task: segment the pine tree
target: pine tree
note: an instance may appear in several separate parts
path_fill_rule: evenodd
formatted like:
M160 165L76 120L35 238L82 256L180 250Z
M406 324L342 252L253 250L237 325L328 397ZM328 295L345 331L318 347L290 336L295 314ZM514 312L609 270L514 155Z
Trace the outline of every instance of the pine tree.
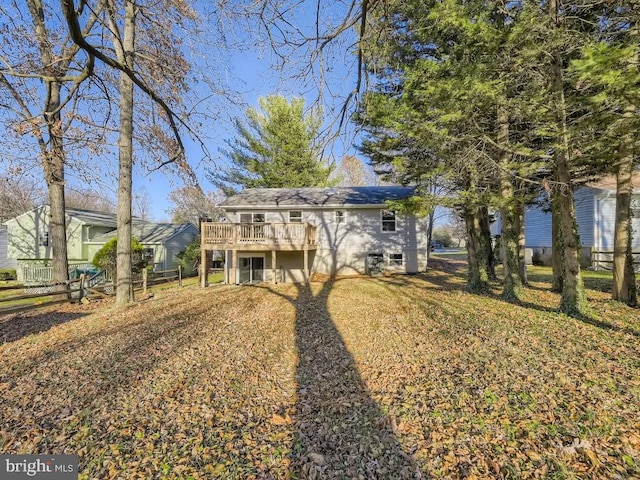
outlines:
M614 229L614 252L612 298L634 307L637 303L637 288L632 256L632 207L631 202L633 191L632 177L637 164L638 132L640 121L637 111L639 105L640 85L638 22L640 18L640 8L635 2L620 6L601 2L594 5L599 7L599 24L603 26L598 39L583 49L581 57L572 63L573 71L577 76L577 84L590 103L593 113L583 121L581 126L586 129L598 128L599 136L591 144L587 154L605 161L614 168L610 172L615 174L617 183L616 202L616 219Z
M251 107L246 113L246 122L236 118L235 125L238 137L228 143L229 149L223 152L231 162L230 168L221 174L210 171L207 176L227 194L232 194L239 188L293 188L327 186L331 184L329 177L333 169L333 165L328 165L322 160L320 150L317 142L322 120L319 110L311 110L305 114L305 103L303 98L294 98L290 101L279 95L272 95L258 99L261 111Z

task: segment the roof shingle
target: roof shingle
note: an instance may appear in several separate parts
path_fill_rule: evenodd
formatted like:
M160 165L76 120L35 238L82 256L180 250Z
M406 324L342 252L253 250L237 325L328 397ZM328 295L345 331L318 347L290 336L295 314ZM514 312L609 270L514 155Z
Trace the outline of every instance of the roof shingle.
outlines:
M302 207L371 206L383 206L386 201L407 199L414 194L415 187L391 186L367 186L363 187L306 188L276 188L246 189L231 197L221 204L222 207Z

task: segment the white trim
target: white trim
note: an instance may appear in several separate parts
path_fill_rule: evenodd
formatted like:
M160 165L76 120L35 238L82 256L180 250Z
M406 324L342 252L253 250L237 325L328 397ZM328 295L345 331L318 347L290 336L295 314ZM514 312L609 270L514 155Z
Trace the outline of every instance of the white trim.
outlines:
M263 258L263 277L262 282L267 282L266 275L267 268L266 267L266 253L252 253L254 252L246 253L242 253L238 252L238 263L235 267L238 273L237 277L238 279L238 284L241 284L240 279L240 258ZM250 273L250 278L249 283L253 283L254 279L253 278L253 270L250 265L249 271Z
M385 234L398 232L399 231L398 224L398 215L396 211L395 210L391 210L387 208L388 209L381 209L380 212L380 232ZM384 223L383 216L383 212L386 212L384 211L393 212L394 216L394 229L392 230L384 230L383 227Z
M404 252L391 252L389 253L385 253L387 267L405 267L406 265L406 260ZM391 255L400 255L401 257L400 264L395 263L391 263Z
M288 211L288 222L291 223L304 223L303 218L303 212L301 209L295 210L294 211L293 209ZM298 212L300 213L299 222L298 220L294 221L291 220L291 213L293 212Z
M241 223L266 223L266 219L267 213L266 211L258 211L252 210L254 211L244 212L240 213L240 215L244 214L245 215L251 215L251 222L243 222L240 216L238 219L240 224ZM263 221L261 222L256 222L254 217L256 216L254 215L262 215L263 217Z

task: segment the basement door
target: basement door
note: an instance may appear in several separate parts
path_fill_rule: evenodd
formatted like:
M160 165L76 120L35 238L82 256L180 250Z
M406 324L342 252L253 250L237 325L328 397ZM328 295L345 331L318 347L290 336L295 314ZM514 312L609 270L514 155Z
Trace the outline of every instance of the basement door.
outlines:
M239 256L239 284L256 283L264 281L264 272L265 258L262 256Z

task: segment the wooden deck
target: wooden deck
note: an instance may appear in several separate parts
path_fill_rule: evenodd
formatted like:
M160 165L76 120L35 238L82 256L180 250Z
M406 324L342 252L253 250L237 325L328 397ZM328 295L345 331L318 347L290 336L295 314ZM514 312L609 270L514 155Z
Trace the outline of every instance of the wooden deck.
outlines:
M317 249L316 236L316 226L306 223L222 223L204 222L202 226L202 232L201 245L203 249L263 251L270 250L313 250Z

